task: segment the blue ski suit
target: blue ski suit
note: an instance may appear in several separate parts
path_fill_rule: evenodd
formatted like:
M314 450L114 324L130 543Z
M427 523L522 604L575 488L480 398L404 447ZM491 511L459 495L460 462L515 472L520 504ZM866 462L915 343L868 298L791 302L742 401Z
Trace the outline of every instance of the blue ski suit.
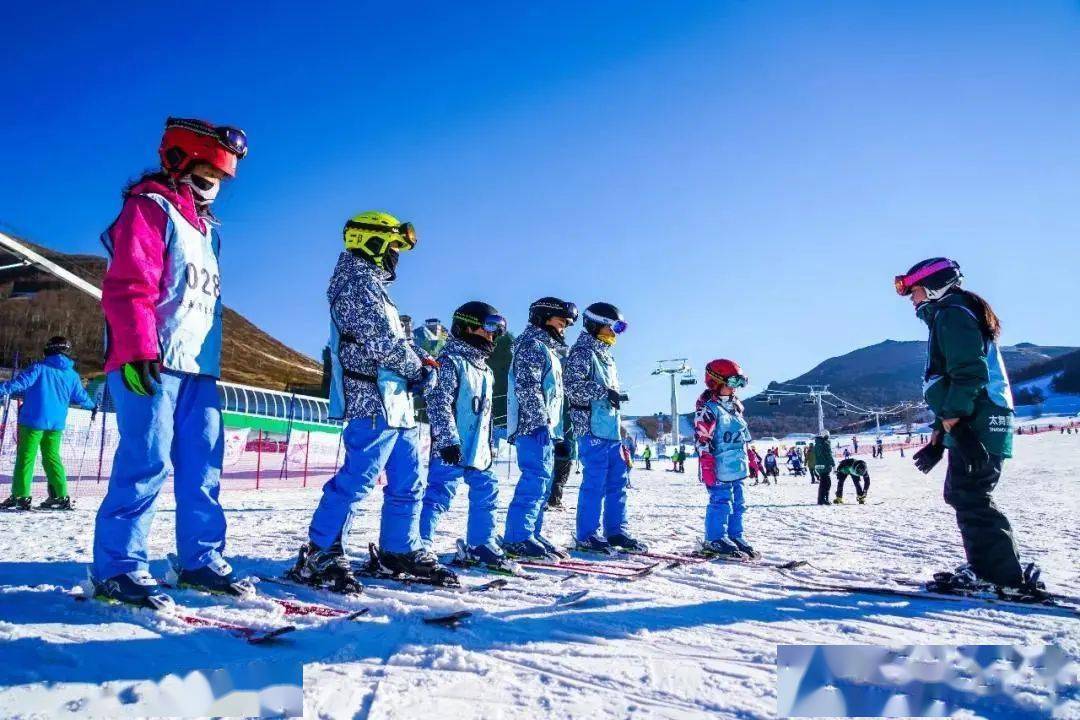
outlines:
M432 442L428 477L420 519L420 535L425 544L432 544L435 529L441 517L449 508L463 478L469 488L469 504L466 543L469 547L495 546L495 520L498 492L497 480L492 470L492 416L494 377L483 352L455 338L447 343L438 359L440 367L437 384L426 393L425 398L431 426ZM449 465L440 458L439 451L454 445L460 446L462 455L459 465Z
M97 406L86 392L70 358L62 354L53 354L32 365L7 382L0 383L0 397L23 393L24 399L19 411L19 424L38 430L52 431L65 429L69 405L76 402L85 409L92 410Z
M608 346L584 331L571 348L567 363L565 382L572 424L578 439L583 478L579 491L576 525L576 539L583 542L600 531L602 515L604 536L627 534L626 506L629 469L621 453L621 420L619 411L609 401L608 390L620 390L614 359Z
M137 395L126 388L118 365L127 359L115 357L124 343L108 347L107 389L115 405L119 439L106 495L96 515L92 575L98 580L148 568L147 537L153 520L156 497L170 474L174 475L177 550L181 568L192 571L223 560L227 524L218 498L224 443L217 379L220 372L221 304L218 260L220 241L210 219L196 215L190 190L174 191L146 182L130 193L119 218L101 237L111 260L103 282L102 299L110 339L122 339L148 311L162 367L161 382L150 396ZM133 271L144 257L162 264Z
M543 328L531 324L514 342L508 385L507 407L509 440L514 444L521 474L507 512L504 537L506 543L522 542L541 534L546 503L551 490L554 468L554 441L563 438L562 415L563 399L562 364L560 350L564 347Z
M695 439L699 454L699 473L710 494L705 516L705 542L724 539L743 540L744 482L749 473L747 446L751 439L746 421L743 417L739 400L723 401L710 390L706 390L697 400L695 419Z
M331 319L331 371L330 416L348 421L342 436L346 454L340 470L323 486L323 494L309 526L309 540L317 547L324 550L346 541L355 514L385 467L387 477L380 527L380 548L388 552L405 553L420 549L419 518L423 483L420 475L419 438L414 414L412 391L424 378L424 368L406 335L397 309L386 292L389 274L362 258L345 251L340 256L327 292Z

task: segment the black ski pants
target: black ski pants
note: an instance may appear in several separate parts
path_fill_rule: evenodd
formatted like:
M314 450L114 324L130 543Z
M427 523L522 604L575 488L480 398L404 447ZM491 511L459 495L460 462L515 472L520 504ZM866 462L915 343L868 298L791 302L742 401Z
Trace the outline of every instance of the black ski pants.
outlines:
M851 475L851 479L855 486L857 496L865 495L869 491L870 481L869 476L863 477ZM846 475L843 475L838 472L836 476L837 481L836 496L842 498Z
M817 479L818 483L818 504L829 504L828 498L831 487L831 472L828 470L824 470L819 473L813 470L812 473Z
M561 458L555 460L552 485L548 500L548 507L554 507L561 506L564 488L567 482L573 463L572 458Z
M968 562L980 578L997 585L1018 586L1023 578L1011 526L1004 514L996 507L991 495L1000 478L1003 462L1002 456L991 455L988 465L979 472L969 473L957 452L950 450L944 489L944 500L954 509Z

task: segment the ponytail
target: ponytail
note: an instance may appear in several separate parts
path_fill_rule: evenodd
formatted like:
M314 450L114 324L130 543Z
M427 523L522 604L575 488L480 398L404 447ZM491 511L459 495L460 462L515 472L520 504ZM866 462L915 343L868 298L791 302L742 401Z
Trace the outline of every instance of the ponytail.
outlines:
M144 182L153 181L163 184L175 190L176 184L171 176L159 169L145 171L138 177L128 182L122 191L122 196L125 200L130 197L133 189Z
M986 338L992 341L997 341L1000 335L1001 329L1000 320L988 302L983 297L969 290L959 290L971 300L976 309L981 331Z

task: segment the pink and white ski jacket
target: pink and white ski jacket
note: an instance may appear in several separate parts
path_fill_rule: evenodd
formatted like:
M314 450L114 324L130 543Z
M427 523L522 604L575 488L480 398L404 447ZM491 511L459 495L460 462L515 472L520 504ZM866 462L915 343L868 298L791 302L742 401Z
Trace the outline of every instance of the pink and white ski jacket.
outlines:
M175 240L175 221L189 223L193 231L211 236L206 220L197 213L191 189L185 186L175 189L155 179L137 184L127 195L120 214L101 238L112 256L102 284L102 306L108 330L106 372L117 369L129 362L161 358L163 353L161 332L170 319L162 316L163 302L173 289L167 286L176 282L170 277L175 272L170 266L174 250L169 243ZM209 304L215 304L220 317L220 293L208 299ZM167 206L155 200L155 196L166 201ZM163 357L165 364L169 367L169 357ZM207 313L213 313L215 308L208 306ZM168 205L176 218L170 217Z

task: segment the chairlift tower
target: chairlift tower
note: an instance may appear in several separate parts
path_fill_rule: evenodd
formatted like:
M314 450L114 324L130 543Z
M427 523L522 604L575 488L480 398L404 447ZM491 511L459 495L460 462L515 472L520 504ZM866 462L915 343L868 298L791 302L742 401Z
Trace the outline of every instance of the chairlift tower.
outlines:
M825 431L822 397L829 394L828 385L822 386L809 386L809 399L816 404L818 424L818 436L822 435Z
M694 385L697 382L693 375L693 371L686 358L677 358L657 361L657 368L650 374L655 375L668 375L670 379L671 393L672 443L677 449L680 444L680 439L678 423L678 408L677 385ZM679 376L678 384L675 376Z

